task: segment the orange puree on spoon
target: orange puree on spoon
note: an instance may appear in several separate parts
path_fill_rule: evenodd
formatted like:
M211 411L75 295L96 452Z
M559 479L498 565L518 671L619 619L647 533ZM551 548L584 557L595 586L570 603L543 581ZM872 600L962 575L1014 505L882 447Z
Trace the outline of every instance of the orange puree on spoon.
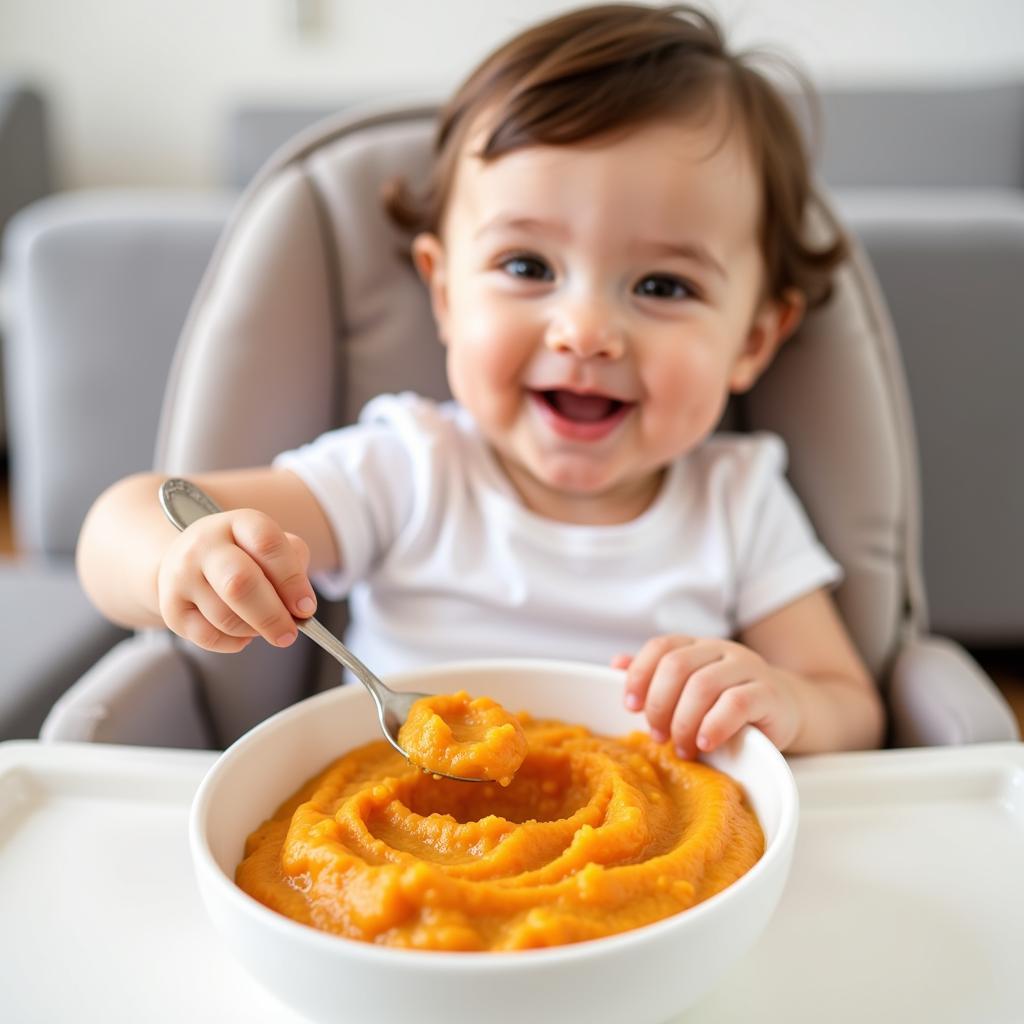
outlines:
M456 693L424 697L413 704L398 734L398 742L413 764L428 772L498 782L503 786L508 786L527 754L527 742L523 728L519 721L499 704L488 697L471 698L465 690Z

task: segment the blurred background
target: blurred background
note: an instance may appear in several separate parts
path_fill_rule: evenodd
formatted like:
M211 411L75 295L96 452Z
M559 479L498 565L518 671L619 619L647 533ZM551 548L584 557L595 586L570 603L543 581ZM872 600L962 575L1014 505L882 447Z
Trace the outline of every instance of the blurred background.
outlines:
M47 100L55 180L63 189L126 184L205 188L225 183L235 171L226 133L241 106L321 105L389 95L442 96L495 44L534 21L579 4L539 0L438 0L432 4L400 0L178 0L4 0L0 5L0 70L37 87ZM718 0L706 6L719 16L735 46L765 46L796 59L820 86L961 85L1019 79L1024 62L1024 6L1016 0L979 0L974 4L928 0Z
M0 684L0 735L33 735L52 700L123 634L97 619L76 588L71 560L77 531L89 502L115 478L150 466L163 383L191 296L239 191L276 147L314 120L349 106L385 99L437 100L498 42L538 19L578 5L547 0L175 0L0 0L0 344L3 350L0 504L0 602L4 609L5 684ZM816 145L818 171L878 272L900 338L917 423L924 499L924 558L933 629L966 644L1024 716L1024 476L1020 451L1024 426L1024 5L1018 0L902 0L717 0L701 5L719 18L734 48L761 47L793 61L808 73L821 92L825 132ZM64 638L40 643L30 616L45 606L62 621Z

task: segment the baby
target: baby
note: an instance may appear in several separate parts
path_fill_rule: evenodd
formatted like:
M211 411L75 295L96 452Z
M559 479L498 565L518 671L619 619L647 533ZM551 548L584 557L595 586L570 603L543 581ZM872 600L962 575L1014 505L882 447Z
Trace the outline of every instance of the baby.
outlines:
M609 5L575 11L523 32L485 60L442 111L433 176L423 197L395 185L388 208L413 233L412 256L430 296L455 401L440 405L414 395L380 396L366 407L359 422L278 457L271 467L196 475L193 479L227 510L175 533L157 505L158 474L140 474L115 484L96 501L83 526L77 560L84 588L107 617L132 628L162 625L211 652L238 652L257 635L280 647L296 640L293 616L310 616L317 606L310 575L328 598L351 596L353 649L379 672L461 657L518 655L606 661L626 670L623 700L684 757L714 749L750 722L786 752L878 746L885 730L882 704L828 594L841 571L819 543L784 476L785 449L775 436L713 434L729 396L752 387L810 306L827 298L830 272L846 254L841 239L823 250L810 247L801 232L811 184L802 140L784 101L765 77L725 48L718 26L694 8Z

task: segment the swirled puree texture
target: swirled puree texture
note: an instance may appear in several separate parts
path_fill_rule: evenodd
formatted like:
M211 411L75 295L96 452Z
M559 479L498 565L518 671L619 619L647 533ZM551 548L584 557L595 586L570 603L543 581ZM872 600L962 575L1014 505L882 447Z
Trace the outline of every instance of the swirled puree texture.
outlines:
M272 909L313 927L361 941L423 950L515 950L574 943L632 929L682 911L716 893L744 874L764 852L764 835L737 782L708 766L678 759L668 744L657 744L640 732L616 740L591 734L583 727L520 716L529 751L509 786L437 779L412 766L384 740L364 745L335 761L282 805L274 816L249 836L236 879L241 888Z
M398 741L412 763L426 771L479 780L495 780L506 787L522 763L527 751L527 742L521 723L498 703L487 697L472 698L464 689L455 693L424 697L413 704L398 734Z

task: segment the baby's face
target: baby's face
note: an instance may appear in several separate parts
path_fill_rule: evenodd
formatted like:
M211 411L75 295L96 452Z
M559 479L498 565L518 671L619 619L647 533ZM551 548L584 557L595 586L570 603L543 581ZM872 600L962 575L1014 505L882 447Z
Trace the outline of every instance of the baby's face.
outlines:
M720 120L698 125L659 120L622 137L568 146L525 148L486 164L467 152L461 158L440 238L420 236L413 247L419 267L429 283L440 333L448 351L448 373L453 394L472 414L527 503L545 515L590 522L620 522L639 514L655 494L663 467L704 440L718 421L730 391L746 389L770 358L786 324L783 308L760 300L764 270L759 242L760 184L741 136L734 131L723 141Z

